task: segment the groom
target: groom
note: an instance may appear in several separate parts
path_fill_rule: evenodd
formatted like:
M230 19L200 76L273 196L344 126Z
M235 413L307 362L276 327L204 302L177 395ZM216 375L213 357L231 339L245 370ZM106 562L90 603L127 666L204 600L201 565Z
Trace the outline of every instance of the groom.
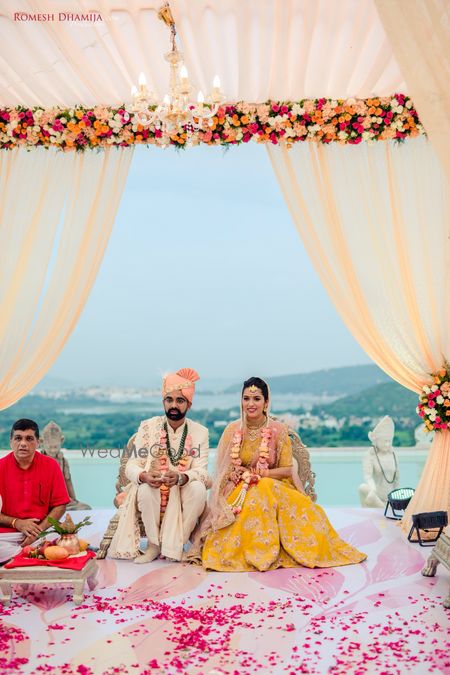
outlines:
M127 463L125 472L132 486L122 507L117 529L108 552L112 557L125 558L135 557L135 563L148 563L161 555L176 560L181 560L184 546L204 509L206 502L206 489L209 483L207 470L209 445L207 428L185 417L191 407L198 375L194 370L185 368L163 378L162 396L165 415L144 420L140 425L134 442L139 457L130 459ZM139 511L143 522L148 541L148 547L144 554L138 554L137 519Z

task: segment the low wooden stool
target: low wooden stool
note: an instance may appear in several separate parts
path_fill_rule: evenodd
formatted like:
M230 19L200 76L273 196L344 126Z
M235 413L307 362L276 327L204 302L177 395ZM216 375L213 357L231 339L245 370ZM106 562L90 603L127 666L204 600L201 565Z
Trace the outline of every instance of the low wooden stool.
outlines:
M440 561L450 572L450 536L442 533L422 570L422 576L433 577L436 575L436 570ZM448 609L450 609L450 588L449 593L443 602L443 606Z
M51 586L56 584L60 584L73 587L73 602L77 605L82 603L84 599L84 586L86 581L91 592L97 584L96 576L98 572L99 568L95 559L91 558L81 570L72 570L49 566L39 566L17 567L9 569L0 568L0 588L3 594L2 601L4 605L9 605L11 598L13 584L43 584Z

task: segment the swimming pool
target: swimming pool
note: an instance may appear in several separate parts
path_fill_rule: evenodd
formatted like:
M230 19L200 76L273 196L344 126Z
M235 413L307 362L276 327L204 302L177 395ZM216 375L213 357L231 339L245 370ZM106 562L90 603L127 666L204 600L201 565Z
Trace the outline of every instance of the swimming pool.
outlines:
M366 448L315 449L310 451L312 467L316 475L316 490L319 503L325 506L359 506L358 487L362 480L362 458ZM91 456L83 457L81 451L67 451L66 455L70 462L72 478L78 500L89 503L93 508L111 508L114 496L119 462L118 458ZM396 449L400 473L400 486L416 488L427 456L427 451L410 448ZM214 466L216 449L212 449L210 456L210 471Z

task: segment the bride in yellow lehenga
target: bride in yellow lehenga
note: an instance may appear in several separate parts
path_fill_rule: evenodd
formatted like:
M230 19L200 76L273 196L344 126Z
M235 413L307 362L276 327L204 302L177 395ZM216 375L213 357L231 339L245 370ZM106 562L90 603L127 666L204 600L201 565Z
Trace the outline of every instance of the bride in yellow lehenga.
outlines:
M268 385L259 378L251 378L243 384L241 419L228 425L219 443L216 475L208 508L195 534L187 559L201 563L207 569L222 571L265 571L283 567L330 567L359 563L367 556L342 540L330 524L324 510L293 485L292 476L292 450L287 426L270 418L268 413L269 401Z

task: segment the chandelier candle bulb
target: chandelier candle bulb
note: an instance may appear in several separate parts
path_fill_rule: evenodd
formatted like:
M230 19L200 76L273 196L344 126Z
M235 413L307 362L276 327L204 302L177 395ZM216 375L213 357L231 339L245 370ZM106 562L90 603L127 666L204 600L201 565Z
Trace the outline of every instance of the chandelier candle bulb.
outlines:
M199 90L197 98L197 101L200 106L202 106L205 100L203 93L201 90Z
M183 84L187 84L188 80L188 72L186 66L183 64L180 69L180 73L181 83Z
M141 72L138 79L139 89L141 93L144 93L146 86L146 78L144 73L142 72Z

